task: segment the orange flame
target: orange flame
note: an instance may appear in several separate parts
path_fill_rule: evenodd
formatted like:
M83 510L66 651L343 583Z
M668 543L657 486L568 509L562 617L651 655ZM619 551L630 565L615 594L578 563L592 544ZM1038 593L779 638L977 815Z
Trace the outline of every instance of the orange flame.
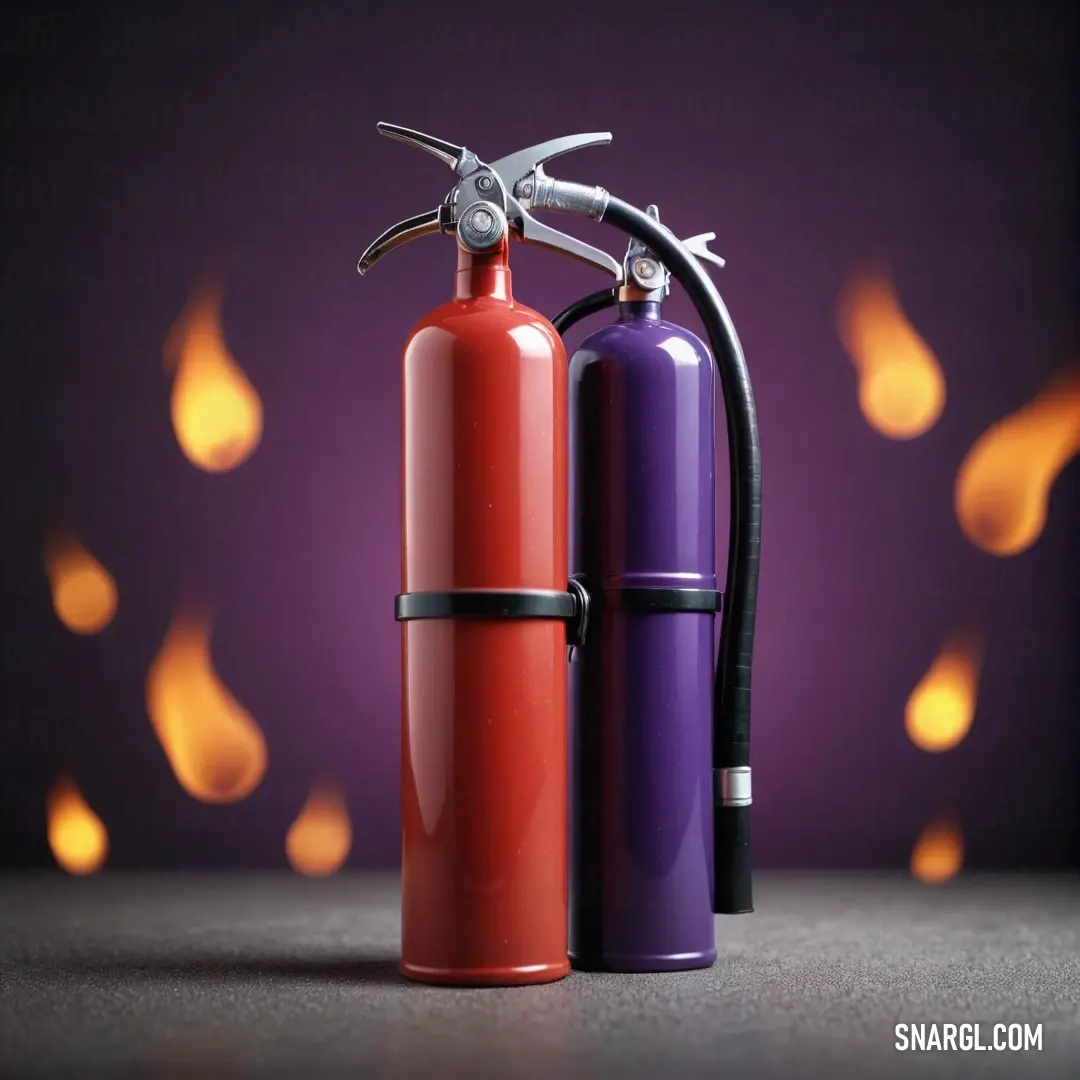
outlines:
M72 632L83 635L92 635L101 631L111 623L117 610L117 587L113 578L105 568L74 536L52 538L46 542L45 555L46 572L50 585L54 609L61 622Z
M63 774L56 780L47 797L47 832L49 845L59 866L69 874L81 876L91 874L99 870L107 858L109 847L108 833L103 823L86 802L73 779Z
M963 532L974 545L995 556L1006 557L1022 553L1033 545L1046 527L1050 490L1063 469L1080 450L1080 373L1057 377L1031 403L991 426L974 444L958 470L955 489L955 511Z
M964 857L963 836L958 823L952 818L943 818L927 826L916 843L911 856L910 869L913 876L925 884L941 884L953 878L962 868Z
M859 406L868 423L881 434L896 440L910 440L927 432L936 424L944 409L946 397L945 379L936 357L908 320L884 270L869 267L852 277L842 292L838 312L838 326L841 339L857 370Z
M260 442L263 424L263 409L259 395L225 346L221 315L223 289L216 285L203 285L194 292L187 306L171 329L165 347L166 370L175 373L171 403L171 415L175 433L183 452L195 466L212 473L222 473L236 468L252 454Z
M150 719L180 786L193 797L207 803L234 803L248 796L260 784L267 767L267 745L258 724L221 682L213 668L210 653L212 615L203 611L185 611L176 614L147 675L146 702Z
M308 799L286 836L286 855L293 870L308 876L328 876L341 868L351 848L352 840L351 824L344 796L338 787L323 783L314 786Z
M941 752L951 749L960 743L970 730L975 715L986 635L977 632L955 636L947 643L910 696L906 706L905 725L909 738L920 749L931 752Z

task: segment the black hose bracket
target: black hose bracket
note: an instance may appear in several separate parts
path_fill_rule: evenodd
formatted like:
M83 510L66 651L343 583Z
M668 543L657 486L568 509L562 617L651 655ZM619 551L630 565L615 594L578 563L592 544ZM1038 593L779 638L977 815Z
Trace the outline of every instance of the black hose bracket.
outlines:
M568 585L568 590L574 598L575 608L574 616L567 624L568 656L572 661L576 650L584 646L586 640L588 628L590 604L590 595L584 584L576 578L570 578Z

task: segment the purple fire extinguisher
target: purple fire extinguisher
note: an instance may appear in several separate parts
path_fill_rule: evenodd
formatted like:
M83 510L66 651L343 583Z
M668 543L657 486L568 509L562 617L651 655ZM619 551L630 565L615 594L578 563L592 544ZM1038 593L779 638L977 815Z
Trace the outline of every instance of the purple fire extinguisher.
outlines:
M573 746L570 953L574 965L585 970L670 971L710 966L716 958L713 910L747 911L751 909L745 828L720 833L721 860L734 858L742 865L725 866L719 906L714 904L713 682L714 624L720 601L715 562L715 383L712 357L700 338L663 318L662 304L670 289L668 270L647 245L633 238L625 255L619 286L571 306L552 321L561 334L599 308L617 304L617 320L587 336L570 361L571 571L590 597L589 634L571 661L571 714ZM750 799L748 764L726 764L721 756L717 807L720 827L743 824ZM708 248L711 232L682 242L697 259L724 265ZM659 224L658 209L650 205L647 215Z
M703 323L723 398L730 484L730 506L727 557L711 713L711 739L702 756L711 751L711 790L696 788L690 799L701 799L712 808L712 857L709 895L714 914L738 914L753 911L749 827L751 797L749 751L751 687L761 539L761 459L755 403L745 358L726 306L695 254L652 216L598 187L556 180L537 168L514 185L514 191L528 210L549 209L590 218L620 229L645 248L657 273L669 274L684 288ZM593 839L592 847L579 852L578 867L593 866L597 871L575 881L579 912L596 911L599 915L585 921L574 941L584 967L590 956L602 966L618 967L615 956L604 959L606 927L617 927L613 915L632 927L653 905L669 900L662 891L642 889L636 907L604 910L600 903L605 855L614 854L615 869L635 868L636 877L626 876L625 886L663 876L671 855L660 861L624 844L622 860L618 848L604 849L602 841L642 835L650 816L643 794L649 789L658 803L665 764L661 759L647 769L613 774L623 784L645 780L651 788L619 791L616 798L605 794L573 809L573 818L586 822L578 837ZM596 599L598 612L628 604L650 618L683 617L677 612L654 613L647 584L620 581L619 563L608 553L598 572L614 566L612 600L607 604L602 581ZM656 507L628 504L632 478L626 473L621 490L612 487L612 512L646 516L697 505L681 486L681 469L670 473L678 498L659 501ZM552 321L557 330L618 300L618 289L585 297ZM663 702L663 711L647 719L650 725L679 724L693 698L681 692ZM613 665L620 655L625 679L620 695L623 702L642 685L627 670L617 631L611 638L617 648L604 651L601 637L599 663ZM668 645L712 663L710 646L682 631ZM711 504L708 512L684 518L679 535L688 536L715 516ZM603 732L597 711L587 701L578 729ZM627 760L626 743L599 744L605 756L599 762ZM649 289L652 281L647 272L634 282L633 265L629 279L619 284ZM694 841L687 840L674 858L694 858ZM674 653L661 653L648 666L654 670L670 662ZM641 440L656 427L641 414ZM626 424L634 413L625 408L610 413ZM670 946L644 940L644 949L657 952ZM613 394L631 384L617 378L609 385ZM697 965L709 963L707 942ZM594 367L582 360L575 371L579 374ZM604 789L603 778L594 778L593 792ZM706 621L711 613L694 610L692 614ZM677 907L669 904L666 910L677 918ZM629 619L611 621L628 628ZM591 608L594 598L582 588ZM686 586L696 591L698 578Z

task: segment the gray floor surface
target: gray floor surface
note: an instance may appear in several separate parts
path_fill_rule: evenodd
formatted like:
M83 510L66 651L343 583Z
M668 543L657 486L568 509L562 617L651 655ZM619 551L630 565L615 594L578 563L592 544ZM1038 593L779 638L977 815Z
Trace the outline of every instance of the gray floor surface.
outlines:
M933 889L898 875L761 874L754 915L718 919L719 962L709 971L674 975L574 975L559 984L507 990L441 990L404 983L397 975L399 882L394 876L353 874L318 882L280 875L185 876L11 877L0 881L0 1070L5 1076L276 1077L582 1078L587 1077L735 1078L1050 1077L1080 1076L1080 879L1060 877L967 877ZM996 1022L1042 1024L1042 1051L897 1052L893 1027L900 1023L981 1023L985 1042Z

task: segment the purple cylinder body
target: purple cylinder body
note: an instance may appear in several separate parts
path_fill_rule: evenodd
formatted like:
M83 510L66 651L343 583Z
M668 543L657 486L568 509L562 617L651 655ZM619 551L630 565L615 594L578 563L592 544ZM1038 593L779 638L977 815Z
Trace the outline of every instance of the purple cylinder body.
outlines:
M685 329L663 321L659 302L621 302L619 320L587 337L570 363L571 491L571 573L585 580L593 599L586 640L571 660L572 797L570 958L578 969L647 972L708 967L714 960L711 716L713 699L715 614L704 612L631 612L608 600L621 589L641 587L715 589L715 416L713 363L705 344Z

